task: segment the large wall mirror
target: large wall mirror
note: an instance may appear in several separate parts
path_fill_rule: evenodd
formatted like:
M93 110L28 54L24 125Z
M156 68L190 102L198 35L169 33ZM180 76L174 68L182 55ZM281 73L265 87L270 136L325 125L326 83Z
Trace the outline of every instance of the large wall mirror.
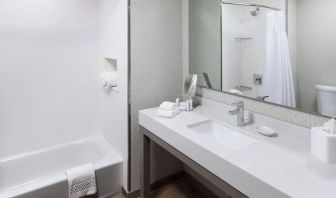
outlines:
M189 50L188 57L190 73L199 75L199 85L205 87L259 100L298 109L307 112L315 113L336 118L336 0L330 0L321 1L313 0L188 0L188 5L184 10L188 17L188 41Z

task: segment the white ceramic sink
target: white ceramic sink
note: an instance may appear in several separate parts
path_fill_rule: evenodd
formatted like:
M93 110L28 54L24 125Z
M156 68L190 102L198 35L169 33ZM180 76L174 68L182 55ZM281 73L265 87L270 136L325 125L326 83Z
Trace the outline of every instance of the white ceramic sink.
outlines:
M226 148L231 150L235 150L243 148L255 143L259 141L249 136L248 136L236 131L235 130L220 124L211 120L207 120L209 121L205 121L187 126L194 131L200 138L204 143L217 144L218 146L222 146Z

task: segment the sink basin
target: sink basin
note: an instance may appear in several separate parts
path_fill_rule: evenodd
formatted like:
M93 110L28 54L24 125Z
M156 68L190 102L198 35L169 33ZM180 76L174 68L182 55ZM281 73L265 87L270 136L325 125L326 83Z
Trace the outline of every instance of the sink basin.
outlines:
M191 130L197 134L204 143L217 144L218 146L222 146L228 149L233 150L237 150L246 147L255 143L259 141L249 136L248 136L236 131L235 130L220 124L211 120L207 120L209 121L206 121L194 124L188 126Z

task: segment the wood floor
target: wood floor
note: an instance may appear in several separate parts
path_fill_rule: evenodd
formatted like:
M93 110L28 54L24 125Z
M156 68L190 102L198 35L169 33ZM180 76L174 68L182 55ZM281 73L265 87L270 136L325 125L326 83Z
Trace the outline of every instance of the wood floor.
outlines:
M155 198L206 198L206 196L200 191L193 186L187 179L183 178L176 181L160 188L152 192L152 197Z
M151 193L151 198L212 198L196 188L193 185L190 181L185 178L181 178L156 190ZM120 198L124 198L123 196Z

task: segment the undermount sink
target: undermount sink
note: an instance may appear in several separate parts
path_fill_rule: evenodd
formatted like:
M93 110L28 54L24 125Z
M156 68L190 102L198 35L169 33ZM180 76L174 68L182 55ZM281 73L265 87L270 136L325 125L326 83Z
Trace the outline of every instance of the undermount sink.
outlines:
M258 140L243 134L223 125L220 124L211 120L207 120L209 121L206 121L190 125L188 127L193 130L196 134L200 136L200 139L206 143L217 144L231 150L237 150L248 146L257 142L258 142Z

